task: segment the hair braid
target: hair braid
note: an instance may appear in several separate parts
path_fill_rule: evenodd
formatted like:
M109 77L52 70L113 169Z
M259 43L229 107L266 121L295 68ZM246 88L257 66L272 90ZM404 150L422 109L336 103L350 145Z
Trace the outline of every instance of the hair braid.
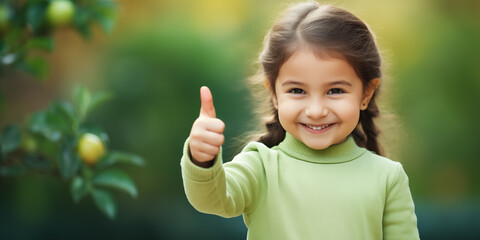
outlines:
M285 137L286 132L282 126L281 125L278 117L277 113L274 118L270 121L266 122L265 124L268 134L262 135L258 141L264 143L267 147L272 147L279 144Z
M368 108L360 112L359 122L361 125L362 132L358 128L351 134L354 138L358 145L362 146L382 156L382 149L378 143L377 138L380 132L375 123L373 119L379 116L379 110L377 105L375 101L375 94L370 101Z

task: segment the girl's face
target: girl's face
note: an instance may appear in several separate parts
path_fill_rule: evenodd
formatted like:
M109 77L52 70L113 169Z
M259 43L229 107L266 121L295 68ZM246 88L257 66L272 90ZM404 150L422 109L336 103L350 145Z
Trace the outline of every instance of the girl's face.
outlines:
M278 111L279 120L284 129L298 140L313 149L324 149L334 144L342 143L358 124L360 111L365 109L380 79L373 79L373 87L364 90L362 82L348 62L342 59L328 57L320 58L310 49L299 49L281 66L275 85L274 105Z

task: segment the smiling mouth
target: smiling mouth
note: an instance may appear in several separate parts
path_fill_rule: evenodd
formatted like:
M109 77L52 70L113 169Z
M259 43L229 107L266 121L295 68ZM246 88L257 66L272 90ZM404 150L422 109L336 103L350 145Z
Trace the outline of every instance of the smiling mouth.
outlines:
M315 126L307 124L302 124L305 126L313 130L318 130L316 131L324 129L334 124L332 123L330 124L328 124L319 126Z

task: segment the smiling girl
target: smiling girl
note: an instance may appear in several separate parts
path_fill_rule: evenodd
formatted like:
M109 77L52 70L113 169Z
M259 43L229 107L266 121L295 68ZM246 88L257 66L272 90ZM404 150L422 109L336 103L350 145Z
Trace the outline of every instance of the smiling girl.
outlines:
M378 132L373 120L379 114L374 98L381 81L381 59L372 33L365 23L349 12L342 9L313 2L307 2L295 5L286 10L271 28L265 39L264 48L260 56L260 74L256 76L257 84L266 86L267 105L266 132L255 141L250 143L230 162L222 164L221 147L224 141L224 123L216 117L211 94L208 88L201 87L201 110L199 118L194 122L190 135L185 144L181 165L186 195L190 202L198 211L228 217L234 217L242 214L248 229L247 239L419 239L413 202L408 185L408 179L400 163L382 157L377 139Z

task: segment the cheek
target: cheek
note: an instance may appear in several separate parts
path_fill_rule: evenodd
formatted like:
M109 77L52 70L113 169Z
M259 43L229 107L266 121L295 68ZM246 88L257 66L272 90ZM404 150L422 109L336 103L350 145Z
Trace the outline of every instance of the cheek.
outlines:
M352 125L356 125L359 119L360 113L360 106L359 108L360 103L356 101L347 101L339 103L335 107L337 116L339 116L344 122L348 122L352 124Z
M284 99L280 98L278 98L278 109L277 107L278 112L278 116L281 123L285 128L284 124L287 124L293 121L294 122L302 110L302 108L297 101L293 101L290 99Z
M283 101L280 99L277 106L278 113L280 118L287 118L292 116L296 110L294 104L291 103L293 102L287 101Z

